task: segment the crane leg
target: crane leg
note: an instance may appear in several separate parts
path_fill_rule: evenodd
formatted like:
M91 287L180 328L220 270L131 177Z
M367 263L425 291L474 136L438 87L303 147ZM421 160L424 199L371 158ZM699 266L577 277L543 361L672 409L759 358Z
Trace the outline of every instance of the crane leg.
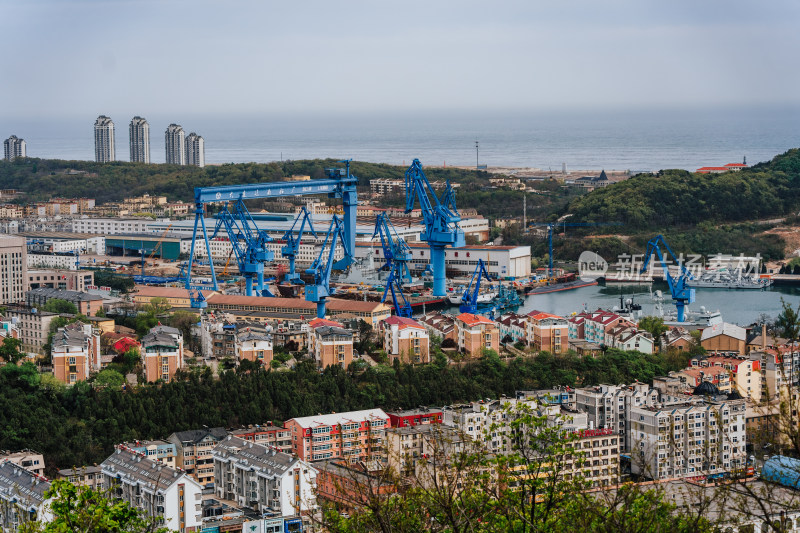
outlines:
M317 317L323 319L325 318L326 312L326 304L325 299L320 299L320 300L317 304Z
M443 246L431 246L431 261L433 272L433 296L438 297L446 296L446 280L445 257L445 251Z
M247 276L245 277L246 289L245 288L247 297L248 296L252 296L253 294L253 281L252 276Z

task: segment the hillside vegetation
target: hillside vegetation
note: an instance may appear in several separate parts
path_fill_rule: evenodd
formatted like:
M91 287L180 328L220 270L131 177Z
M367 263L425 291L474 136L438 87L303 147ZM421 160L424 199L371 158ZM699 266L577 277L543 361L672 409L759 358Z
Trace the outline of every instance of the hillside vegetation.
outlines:
M800 149L793 149L769 161L738 172L718 174L696 174L681 170L664 170L655 175L640 175L613 186L597 190L573 201L568 208L576 220L589 222L618 221L625 224L619 232L632 233L638 230L693 226L702 222L727 223L784 216L797 212L800 207Z

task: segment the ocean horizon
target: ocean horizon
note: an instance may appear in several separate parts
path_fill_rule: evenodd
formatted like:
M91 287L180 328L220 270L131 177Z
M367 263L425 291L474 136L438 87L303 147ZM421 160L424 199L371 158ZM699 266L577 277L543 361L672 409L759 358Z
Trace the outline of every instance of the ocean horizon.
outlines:
M206 164L215 164L327 158L407 165L416 157L425 165L472 166L476 164L475 140L479 142L477 164L493 166L524 167L558 170L600 170L656 171L667 168L694 170L702 166L718 166L746 159L749 165L764 161L800 145L800 107L755 109L709 109L608 111L432 112L337 114L274 114L221 116L208 114L164 116L144 112L110 115L115 124L116 152L118 161L129 161L127 124L135 113L148 119L150 126L151 163L165 162L164 132L170 123L181 124L187 133L195 132L204 137ZM0 118L0 137L15 135L26 140L28 156L51 159L93 160L93 124L96 116L47 119Z

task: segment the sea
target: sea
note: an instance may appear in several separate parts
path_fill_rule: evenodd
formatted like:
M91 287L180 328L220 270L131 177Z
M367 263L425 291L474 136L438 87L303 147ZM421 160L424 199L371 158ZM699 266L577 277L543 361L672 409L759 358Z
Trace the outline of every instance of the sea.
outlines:
M425 165L527 167L556 170L610 170L655 171L667 168L694 170L702 166L717 166L747 160L748 165L767 160L800 144L800 106L788 107L775 106L755 108L714 108L626 110L486 111L259 114L241 115L195 114L153 115L141 110L115 115L117 160L128 160L128 125L133 114L143 115L150 123L151 162L158 163L166 161L162 133L171 122L204 136L206 163L215 164L329 158L407 165L416 157ZM13 134L26 140L28 156L72 160L93 160L93 115L55 118L0 118L0 136L5 138Z

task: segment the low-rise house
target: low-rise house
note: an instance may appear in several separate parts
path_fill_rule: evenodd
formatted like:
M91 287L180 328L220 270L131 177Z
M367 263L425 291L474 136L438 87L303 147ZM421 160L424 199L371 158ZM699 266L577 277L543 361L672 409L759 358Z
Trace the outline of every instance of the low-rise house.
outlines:
M315 490L317 470L306 462L292 455L233 436L229 436L217 444L212 451L215 483L215 493L220 499L234 501L240 506L250 507L260 513L273 512L285 517L311 513L317 508Z
M94 465L65 469L59 469L57 479L65 479L74 485L79 486L85 486L95 490L102 490L105 488L104 483L104 478L102 474L102 466Z
M599 309L591 313L585 318L584 327L584 340L601 344L605 343L606 334L616 327L621 326L631 326L635 327L635 324L614 312Z
M98 310L103 308L103 297L98 295L89 294L84 292L49 288L30 289L26 294L26 302L29 307L39 307L44 306L50 299L61 299L73 303L77 308L79 313L89 316L94 316Z
M689 351L694 345L694 339L685 328L678 326L673 326L663 335L662 346L664 350Z
M767 331L766 324L762 324L760 333L748 339L746 346L747 353L754 351L770 349L775 349L780 346L789 344L790 340L768 334Z
M105 485L115 497L127 502L133 507L156 519L156 524L181 533L188 533L201 530L202 524L202 486L184 472L150 459L144 454L136 452L124 446L117 446L111 456L101 463L101 467Z
M423 325L430 334L440 337L442 340L449 339L456 341L457 335L455 327L455 320L450 316L433 311L425 314L417 319L419 323Z
M100 354L100 335L94 332L89 324L74 323L61 328L54 333L51 345L51 349L54 376L63 383L71 385L79 381L88 380L90 373L99 371L101 367Z
M7 460L0 459L0 531L7 532L16 532L21 525L27 522L38 520L44 522L52 520L52 514L49 509L44 494L50 487L50 483L42 476L29 471Z
M528 318L524 315L519 315L515 313L507 313L500 316L496 322L499 332L500 340L503 341L509 339L513 343L522 342L528 345L528 335L529 323Z
M367 410L294 418L285 423L285 427L292 433L292 452L305 461L313 461L336 458L341 458L351 462L383 460L385 451L384 446L386 428L389 426L389 416L380 408Z
M214 475L213 460L211 453L214 446L228 435L227 431L222 427L216 428L181 431L171 434L166 440L175 445L177 467L185 471L202 485L214 482Z
M605 345L614 348L626 351L637 351L648 354L654 353L655 343L651 334L647 332L638 330L635 326L621 325L613 328L606 333L605 341Z
M264 332L252 331L248 327L244 331L237 332L236 341L236 359L239 363L244 360L255 362L265 367L269 367L273 359L273 345L272 336Z
M41 453L31 450L27 449L15 452L8 452L0 453L0 461L8 461L22 467L31 472L38 475L43 476L45 469L45 463L43 455Z
M410 318L393 316L384 321L382 325L384 336L384 347L391 363L396 359L403 363L414 364L430 362L429 337L426 328L416 321Z
M146 335L141 338L142 350L142 356L144 364L145 377L148 382L154 382L159 380L170 382L178 370L184 368L184 351L182 334L175 328L164 326L156 326Z
M499 352L499 331L495 323L485 316L468 313L462 313L456 317L455 321L458 349L472 357L477 357L482 355L484 349L490 349Z
M564 352L568 349L570 324L566 318L556 315L537 311L533 311L528 314L528 342L535 349L539 351L547 351L554 354L560 354Z
M739 354L746 354L746 329L736 325L722 322L708 327L704 329L701 334L701 345L709 352L717 352Z

